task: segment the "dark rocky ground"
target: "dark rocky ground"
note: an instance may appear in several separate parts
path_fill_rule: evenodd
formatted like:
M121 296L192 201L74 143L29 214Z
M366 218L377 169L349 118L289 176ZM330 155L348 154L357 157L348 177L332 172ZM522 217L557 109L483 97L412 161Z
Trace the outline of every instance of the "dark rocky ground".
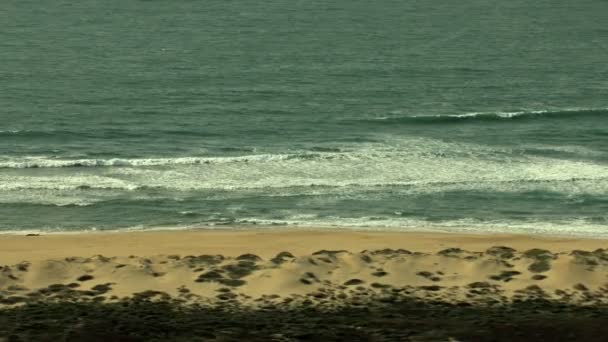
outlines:
M255 310L242 309L234 302L215 308L193 304L188 305L169 299L152 301L144 298L134 298L118 302L108 303L91 301L81 302L30 303L0 310L0 341L100 341L349 341L569 341L608 341L608 306L577 306L541 299L523 301L507 305L483 306L403 299L389 303L347 306L333 312L323 311L313 306L288 309L271 307Z

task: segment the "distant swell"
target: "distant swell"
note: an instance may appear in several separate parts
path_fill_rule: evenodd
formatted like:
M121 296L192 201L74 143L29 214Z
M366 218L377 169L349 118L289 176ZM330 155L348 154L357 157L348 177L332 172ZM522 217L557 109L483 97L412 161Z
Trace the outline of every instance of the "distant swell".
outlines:
M372 120L372 122L381 123L387 123L430 124L476 122L524 121L529 120L566 119L599 118L608 118L608 108L604 109L577 109L556 111L548 110L526 111L502 112L478 112L450 115L416 116L383 117Z
M103 139L114 138L122 139L127 138L147 138L151 134L158 136L164 135L169 136L182 136L186 135L190 136L205 137L217 136L219 134L202 130L186 130L164 129L156 129L152 131L141 131L129 129L107 128L100 128L95 130L75 130L53 129L18 129L0 130L0 137L24 138L31 139L42 139L52 137L57 137L78 139L89 138L99 138Z

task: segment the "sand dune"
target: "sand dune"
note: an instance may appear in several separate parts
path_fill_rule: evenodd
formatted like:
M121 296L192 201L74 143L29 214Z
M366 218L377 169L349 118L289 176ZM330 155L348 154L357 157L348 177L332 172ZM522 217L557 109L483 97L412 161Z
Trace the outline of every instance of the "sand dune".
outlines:
M194 302L218 305L228 300L254 307L267 304L288 306L313 303L330 308L355 302L362 304L379 300L396 300L403 296L457 303L505 303L528 298L544 298L583 304L604 303L608 301L608 249L599 248L583 250L576 247L599 247L605 243L601 240L529 239L519 236L490 237L419 234L312 232L303 233L277 232L214 233L196 232L150 233L71 235L27 237L4 237L2 258L21 261L4 266L0 275L0 304L9 305L37 301L87 300L114 301L133 296L176 298L186 303ZM14 253L8 258L6 250L20 248L16 242L30 243L34 257L30 262L27 253ZM337 248L309 251L318 245L327 247L328 243ZM91 252L104 251L105 255L85 255L85 250ZM51 245L46 249L34 250L42 242ZM149 253L155 245L162 252L171 254ZM376 248L381 242L394 248ZM183 247L179 248L176 238L182 237ZM169 235L174 239L167 245L165 240ZM43 252L48 252L49 258L41 258ZM264 250L260 255L248 252ZM531 243L539 247L528 248ZM234 255L237 248L241 254Z
M138 233L104 233L27 236L0 235L0 341L377 341L608 341L608 248L605 240L509 235L470 235L414 233L258 230L254 231L169 231Z

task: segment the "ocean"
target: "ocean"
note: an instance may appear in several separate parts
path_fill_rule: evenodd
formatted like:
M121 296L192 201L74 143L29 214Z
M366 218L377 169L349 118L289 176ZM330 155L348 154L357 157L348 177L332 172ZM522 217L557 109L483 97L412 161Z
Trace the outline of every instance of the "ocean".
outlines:
M559 1L554 0L396 1L323 0L291 1L102 0L63 1L3 0L0 11L0 231L142 230L163 227L185 228L318 227L352 229L490 232L608 236L608 2L603 0Z

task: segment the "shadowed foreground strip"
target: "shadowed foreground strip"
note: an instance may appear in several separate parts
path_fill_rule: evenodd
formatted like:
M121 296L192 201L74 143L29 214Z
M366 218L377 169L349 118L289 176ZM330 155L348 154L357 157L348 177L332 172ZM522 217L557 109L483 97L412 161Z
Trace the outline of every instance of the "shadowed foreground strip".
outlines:
M256 341L511 341L608 341L608 306L583 307L567 305L545 300L524 301L496 307L468 306L405 299L394 303L377 303L365 307L351 305L332 312L302 307L285 310L271 308L254 310L243 309L235 303L213 308L199 305L185 305L174 300L154 301L137 298L113 303L82 302L29 304L0 311L0 341Z

